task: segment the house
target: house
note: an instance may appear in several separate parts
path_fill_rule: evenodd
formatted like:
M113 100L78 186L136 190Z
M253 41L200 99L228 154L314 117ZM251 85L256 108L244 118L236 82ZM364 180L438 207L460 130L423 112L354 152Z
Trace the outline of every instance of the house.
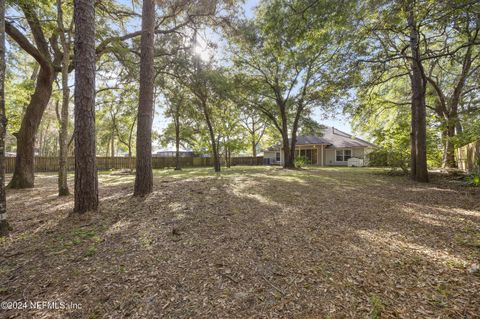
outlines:
M161 150L154 153L151 155L154 157L176 157L176 151L168 150ZM195 155L193 151L180 150L179 153L179 157L194 157L194 155Z
M298 136L296 142L295 153L295 157L302 156L306 158L308 164L323 166L347 166L350 158L355 158L361 160L356 162L364 165L368 165L368 155L376 146L371 143L341 131L333 127L329 127L323 130L323 135L319 136ZM282 144L278 144L265 150L264 151L264 160L266 164L283 164L284 160L284 154Z

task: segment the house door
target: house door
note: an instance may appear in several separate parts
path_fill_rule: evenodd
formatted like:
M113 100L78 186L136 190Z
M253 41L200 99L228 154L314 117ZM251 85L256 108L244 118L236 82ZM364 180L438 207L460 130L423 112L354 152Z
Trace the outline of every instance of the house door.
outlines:
M305 157L307 160L307 164L312 164L313 162L313 150L311 149L302 149L304 150L300 150L300 156Z

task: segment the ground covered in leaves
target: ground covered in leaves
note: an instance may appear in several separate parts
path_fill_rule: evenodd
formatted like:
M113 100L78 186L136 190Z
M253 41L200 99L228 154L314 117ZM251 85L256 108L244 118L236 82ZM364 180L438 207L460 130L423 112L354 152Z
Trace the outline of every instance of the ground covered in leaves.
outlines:
M192 169L179 172L155 171L155 192L143 200L132 198L133 176L100 173L101 210L80 217L72 215L73 197L57 198L55 175L37 175L35 189L8 191L9 216L13 229L12 236L0 242L0 301L52 301L80 304L82 309L56 309L0 310L1 318L367 318L478 318L480 313L480 277L475 267L480 257L480 193L478 189L453 185L436 180L429 184L417 184L401 176L388 176L378 169L342 168L310 168L294 171L271 167L237 167L216 175L209 169Z

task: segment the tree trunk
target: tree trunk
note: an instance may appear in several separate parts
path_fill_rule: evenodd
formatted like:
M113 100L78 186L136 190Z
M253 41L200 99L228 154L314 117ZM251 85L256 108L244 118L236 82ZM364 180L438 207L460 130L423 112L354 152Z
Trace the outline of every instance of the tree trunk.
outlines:
M412 174L413 179L420 182L428 182L427 158L426 153L426 104L425 100L426 88L426 79L420 57L420 49L419 45L420 37L417 27L414 15L414 1L408 6L408 23L410 30L410 46L413 58L411 66L412 70L411 76L412 98Z
M219 156L218 146L215 137L215 135L212 123L211 123L209 114L205 99L204 101L203 99L202 101L200 101L203 112L208 129L211 143L213 159L214 161L214 171L216 172L220 172L221 170L220 155Z
M74 7L75 41L75 88L74 92L75 108L75 196L74 211L78 213L84 213L91 210L96 210L98 206L98 181L96 161L95 113L95 64L96 60L95 49L95 10L94 6L95 0L74 0Z
M141 53L140 68L140 84L137 132L137 141L136 174L134 192L134 196L144 196L152 192L153 186L152 157L152 141L151 137L154 90L154 39L155 17L155 0L143 0L142 17Z
M34 151L36 134L41 121L42 116L47 106L51 96L55 73L53 68L41 67L38 74L35 90L31 98L24 115L19 132L16 134L17 142L17 151L13 176L8 186L15 189L28 188L34 187Z
M280 107L281 112L282 126L282 132L281 130L283 143L284 159L284 163L283 167L288 169L292 169L295 168L294 159L294 153L292 153L288 136L288 122L285 107L286 106L282 105Z
M110 138L111 140L111 135L109 135L108 138L108 140L106 144L105 155L105 157L109 157L110 151L110 147L111 143Z
M444 129L442 133L443 143L444 148L443 157L443 161L442 166L445 168L456 168L457 164L455 158L455 149L453 139L455 136L455 123L449 119L447 121L447 125Z
M129 136L128 141L128 148L129 166L130 172L134 171L133 170L134 165L132 161L132 144L133 130L135 126L136 121L136 117L130 128Z
M5 70L6 66L5 55L5 0L0 0L0 237L9 235L10 227L7 218L6 193L5 190L5 140L7 121L5 110Z
M180 143L180 129L179 116L178 111L177 114L175 116L175 142L176 146L175 163L175 170L181 170L180 163L180 155L179 151Z
M59 145L59 161L58 184L58 188L59 196L65 196L70 194L69 191L67 182L68 138L69 105L70 93L68 82L68 78L70 59L70 42L67 38L66 31L64 27L63 17L63 13L61 5L61 0L57 0L58 19L57 21L60 31L60 35L63 51L64 52L62 60L62 102L60 118Z
M256 145L257 145L255 136L256 132L255 125L255 119L252 115L252 128L251 133L252 151L252 155L253 165L256 165Z
M231 151L229 148L228 153L228 168L232 167L231 166Z
M294 157L296 145L296 140L298 128L300 117L304 109L303 101L304 100L300 101L298 106L296 112L292 127L291 138L290 153L291 151L293 161L294 161Z
M112 131L111 139L110 143L111 141L111 158L113 159L115 156L115 138L114 131Z

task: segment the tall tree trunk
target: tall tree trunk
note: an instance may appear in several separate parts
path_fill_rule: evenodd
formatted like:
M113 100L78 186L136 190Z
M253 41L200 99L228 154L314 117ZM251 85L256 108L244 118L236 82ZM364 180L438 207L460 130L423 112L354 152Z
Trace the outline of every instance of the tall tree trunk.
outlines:
M111 158L113 159L115 156L115 133L116 132L112 131L111 140Z
M288 122L286 112L286 108L284 105L280 106L281 113L282 127L282 138L283 144L284 158L284 162L283 167L286 168L291 169L295 168L294 159L294 152L291 151L291 146L288 135Z
M444 145L443 168L456 168L457 166L455 158L455 147L453 141L454 136L455 138L455 121L447 118L447 124L442 133L443 145Z
M61 0L57 0L57 8L58 12L57 23L60 30L60 37L63 51L62 66L62 103L60 115L59 147L59 161L58 184L58 190L59 196L65 196L70 194L67 182L67 177L68 139L69 103L70 96L70 92L68 84L68 77L70 61L70 44L69 35L67 35L64 26L62 5Z
M96 60L95 49L95 10L94 6L95 0L74 0L74 7L75 39L75 88L74 92L75 108L75 196L74 211L78 213L83 213L92 210L96 210L98 206L98 181L96 161L95 113L95 64Z
M127 144L128 149L129 167L131 173L133 170L134 164L132 161L132 145L133 131L135 126L136 120L136 118L135 118L130 129L128 141L128 146Z
M228 166L226 167L230 168L231 166L231 151L232 150L228 149Z
M4 86L5 82L5 70L6 66L5 55L5 0L0 0L0 237L9 235L10 227L7 218L6 193L5 190L5 140L7 121L5 110L5 90Z
M413 58L411 65L412 70L411 75L412 99L412 176L414 180L421 182L428 182L427 158L426 153L426 104L425 100L426 88L426 79L422 65L419 45L420 37L415 19L414 12L415 1L411 1L408 7L408 23L410 31L410 46Z
M110 138L111 140L111 135L109 135L108 138L108 140L106 144L105 155L106 158L108 158L110 153L110 147L111 143Z
M180 163L180 155L179 151L180 145L180 124L178 110L177 111L175 115L175 144L176 148L175 161L175 170L181 170Z
M137 132L137 141L136 174L134 192L134 196L144 196L152 192L153 186L152 159L152 122L154 89L154 39L155 17L155 0L143 0L142 17L141 53L140 68L140 84Z
M209 134L212 151L214 171L216 172L220 172L221 170L221 164L219 152L218 148L218 144L216 140L214 131L213 126L211 122L209 113L206 100L205 98L199 101L205 118L205 122L206 122Z
M290 147L291 147L290 151L292 155L293 160L294 159L294 155L296 152L295 153L297 134L300 117L304 109L303 101L304 100L300 101L298 106L296 112L292 127L291 136L291 143Z
M15 133L17 140L17 150L14 173L8 187L17 189L34 187L34 154L36 134L41 121L42 116L49 102L52 92L52 88L55 77L55 73L53 67L41 67L39 71L34 92L31 98L24 115L19 132Z

